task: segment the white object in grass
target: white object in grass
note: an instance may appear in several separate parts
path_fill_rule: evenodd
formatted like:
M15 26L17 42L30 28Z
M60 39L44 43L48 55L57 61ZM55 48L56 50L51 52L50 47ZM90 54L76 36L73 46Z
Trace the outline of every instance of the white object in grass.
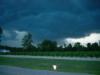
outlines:
M57 65L52 65L53 69L56 70L57 70Z

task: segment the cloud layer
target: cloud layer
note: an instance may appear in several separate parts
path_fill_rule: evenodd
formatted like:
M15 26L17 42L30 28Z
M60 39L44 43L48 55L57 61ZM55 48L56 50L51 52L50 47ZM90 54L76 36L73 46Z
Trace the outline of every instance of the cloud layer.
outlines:
M12 31L15 30L29 32L33 35L33 40L36 41L40 41L44 39L57 40L57 41L60 40L70 37L83 37L87 34L96 33L100 33L100 0L8 0L0 0L0 26L1 26L8 31L14 32ZM15 34L10 35L13 36L17 34Z
M20 31L16 30L12 32L6 31L6 34L4 31L4 35L3 38L5 39L2 40L2 44L5 45L15 47L21 47L22 45L22 41L23 37L28 33L24 31ZM9 36L10 37L6 37L8 34ZM14 36L10 36L11 35L16 35Z
M87 43L93 43L98 42L96 43L100 42L100 33L92 33L89 35L84 37L78 38L67 38L63 41L65 41L65 43L69 43L74 44L77 42L79 42L83 45L86 46Z

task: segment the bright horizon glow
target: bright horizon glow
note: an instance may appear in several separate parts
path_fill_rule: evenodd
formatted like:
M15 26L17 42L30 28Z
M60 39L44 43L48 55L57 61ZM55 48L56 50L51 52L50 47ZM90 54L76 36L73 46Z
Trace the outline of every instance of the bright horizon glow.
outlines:
M99 42L100 38L100 33L92 33L89 35L84 37L78 38L67 38L63 41L66 43L70 43L73 44L77 42L79 42L83 45L86 46L87 43L92 43Z

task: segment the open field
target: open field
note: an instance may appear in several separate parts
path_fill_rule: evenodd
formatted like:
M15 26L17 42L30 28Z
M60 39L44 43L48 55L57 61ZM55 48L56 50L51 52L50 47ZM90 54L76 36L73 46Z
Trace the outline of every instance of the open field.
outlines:
M86 61L72 60L67 60L53 59L41 59L37 58L39 59L35 58L18 58L4 57L0 57L0 65L4 65L15 66L19 67L28 68L35 70L48 70L53 71L52 66L54 64L56 64L58 66L57 71L64 72L75 72L78 73L76 72L81 73L87 73L91 74L100 75L100 61Z
M45 52L39 51L36 51L32 52L16 52L4 53L0 53L0 55L26 55L39 56L63 56L61 57L69 56L74 57L72 56L79 57L100 57L100 51L68 51L62 52L64 51L58 52L60 51L51 52L47 51Z

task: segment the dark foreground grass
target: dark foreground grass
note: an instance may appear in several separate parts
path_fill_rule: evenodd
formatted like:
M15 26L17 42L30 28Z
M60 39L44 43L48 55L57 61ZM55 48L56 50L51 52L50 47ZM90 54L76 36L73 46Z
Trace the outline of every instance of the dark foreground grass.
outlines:
M82 61L68 60L61 60L47 59L40 59L26 58L14 58L0 57L0 65L5 65L14 66L26 68L30 68L36 70L53 70L52 67L53 64L56 64L58 67L57 71L70 72L77 72L88 73L98 75L100 75L100 61Z

